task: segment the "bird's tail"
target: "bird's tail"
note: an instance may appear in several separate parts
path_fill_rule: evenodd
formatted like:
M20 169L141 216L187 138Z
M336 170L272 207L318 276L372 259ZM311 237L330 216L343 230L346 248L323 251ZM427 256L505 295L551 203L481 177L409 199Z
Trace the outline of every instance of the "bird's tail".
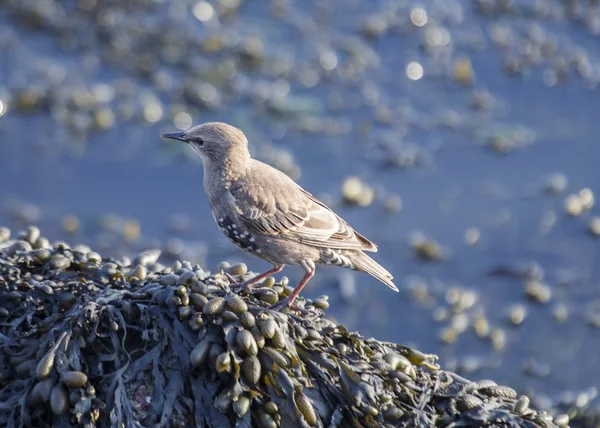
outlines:
M346 250L343 255L351 261L354 270L361 271L369 274L385 284L394 291L398 292L399 290L392 281L393 277L387 270L362 251L350 250Z

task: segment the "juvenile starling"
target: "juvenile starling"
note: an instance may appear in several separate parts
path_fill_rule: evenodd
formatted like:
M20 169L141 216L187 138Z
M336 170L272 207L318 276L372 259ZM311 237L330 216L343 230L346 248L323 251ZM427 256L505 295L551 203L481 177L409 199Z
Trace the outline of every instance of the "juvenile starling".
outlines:
M368 273L396 291L391 274L367 255L364 251L377 252L376 245L354 230L349 224L282 172L250 157L246 136L239 129L224 123L212 122L193 127L189 131L166 134L162 137L182 141L188 144L202 159L204 167L204 189L209 201L215 221L226 236L240 248L271 263L273 268L243 283L243 289L249 289L252 285L273 274L281 271L285 265L300 265L305 271L304 277L289 296L275 305L274 309L282 309L291 305L302 289L315 273L315 264L333 265Z

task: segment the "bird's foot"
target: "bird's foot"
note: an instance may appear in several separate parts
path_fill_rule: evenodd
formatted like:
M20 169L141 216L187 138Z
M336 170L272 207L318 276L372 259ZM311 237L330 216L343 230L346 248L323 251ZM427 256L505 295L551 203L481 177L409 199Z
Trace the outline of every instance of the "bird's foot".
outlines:
M252 287L250 293L256 298L263 301L268 302L278 301L279 297L277 293L274 289L266 287Z
M252 280L250 280L243 282L238 282L232 275L228 273L224 273L224 274L228 279L230 283L230 287L232 290L237 292L242 291L248 291L246 292L252 291L254 285Z
M260 284L249 283L247 280L246 282L230 284L230 289L235 293L239 293L243 292L246 293L259 295L263 294L273 294L277 295L276 291L271 288L267 287L260 287Z
M299 314L304 316L309 314L309 310L295 303L294 304L294 299L292 299L288 296L277 303L271 306L269 309L281 312L287 309L291 309L291 310L299 313Z
M246 292L250 293L254 292L258 289L254 283L247 281L239 283L232 285L232 289L236 292Z
M236 287L240 285L240 283L230 274L226 272L223 272L223 275L228 279L230 287Z

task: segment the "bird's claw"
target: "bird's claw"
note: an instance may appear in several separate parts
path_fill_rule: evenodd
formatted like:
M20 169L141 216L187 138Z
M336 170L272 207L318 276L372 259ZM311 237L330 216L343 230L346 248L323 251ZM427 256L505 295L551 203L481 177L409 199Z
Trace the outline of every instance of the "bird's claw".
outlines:
M224 276L228 279L230 287L233 288L239 287L239 286L244 283L239 283L232 275L226 272L223 272Z
M260 295L277 295L277 292L271 288L265 287L253 287L248 290L253 294Z
M243 282L237 282L230 274L226 274L230 282L230 286L233 291L238 292L243 292L241 291L252 293L263 292L276 293L272 288L266 287L259 287L262 281L255 283L253 279Z
M252 291L252 283L251 285L248 281L242 282L238 282L232 275L228 273L224 273L224 274L228 279L230 283L229 285L232 290L236 292L245 291Z
M281 312L285 309L291 309L291 310L299 313L300 315L305 316L311 312L309 310L295 303L291 302L286 298L282 300L268 308L275 311Z

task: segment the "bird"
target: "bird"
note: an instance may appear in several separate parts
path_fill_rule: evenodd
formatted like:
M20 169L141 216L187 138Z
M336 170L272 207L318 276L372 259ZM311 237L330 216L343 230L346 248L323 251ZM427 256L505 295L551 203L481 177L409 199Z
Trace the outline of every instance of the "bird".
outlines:
M272 268L240 284L241 288L248 291L263 279L282 271L285 265L299 265L304 269L304 275L292 293L271 307L275 310L283 310L293 306L296 298L315 273L316 265L331 265L368 273L398 293L392 275L365 252L377 252L377 245L356 231L341 217L284 173L271 166L251 157L248 140L240 129L222 122L209 122L192 127L185 131L164 134L163 138L181 141L187 144L201 159L204 167L203 186L215 221L222 232L239 248L270 263Z

